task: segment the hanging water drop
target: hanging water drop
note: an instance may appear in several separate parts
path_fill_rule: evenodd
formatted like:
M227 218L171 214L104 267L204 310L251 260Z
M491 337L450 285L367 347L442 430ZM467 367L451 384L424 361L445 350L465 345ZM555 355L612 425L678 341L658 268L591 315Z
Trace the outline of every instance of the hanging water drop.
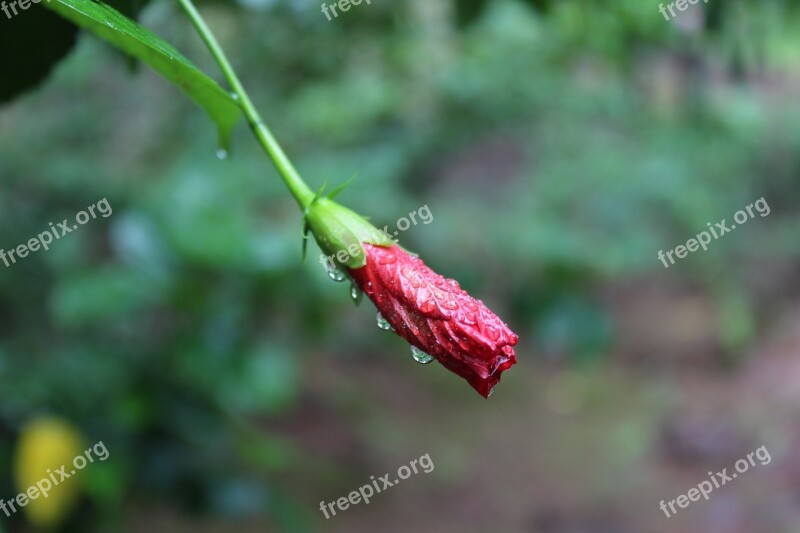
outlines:
M411 351L412 355L415 361L421 364L427 364L433 361L434 357L419 349L415 346L411 345Z
M240 98L238 93L235 92L231 92L230 95L233 100L238 102Z
M350 294L351 298L357 307L361 302L363 297L363 293L360 289L356 284L351 284Z
M386 331L390 331L393 330L392 327L386 319L379 313L377 313L377 326L381 329Z
M227 150L223 148L219 148L216 153L217 158L221 160L225 160L227 159L229 154Z
M346 277L345 273L340 270L336 268L332 268L334 269L328 270L328 274L331 279L336 282L340 282L345 281Z
M493 387L489 392L487 396L487 399L493 395L495 388Z

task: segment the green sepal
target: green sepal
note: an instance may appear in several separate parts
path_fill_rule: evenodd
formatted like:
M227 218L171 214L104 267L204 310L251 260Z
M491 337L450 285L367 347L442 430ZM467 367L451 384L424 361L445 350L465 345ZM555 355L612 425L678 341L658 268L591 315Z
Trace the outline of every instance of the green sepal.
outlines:
M326 197L317 196L307 209L305 215L305 220L320 247L325 255L334 257L336 263L350 269L360 268L366 264L366 255L363 248L362 243L368 243L376 245L389 247L395 244L385 233L371 224L364 218L353 211L341 205Z
M347 187L355 180L356 176L354 175L353 177L338 186L327 195L328 198L333 199L337 196Z

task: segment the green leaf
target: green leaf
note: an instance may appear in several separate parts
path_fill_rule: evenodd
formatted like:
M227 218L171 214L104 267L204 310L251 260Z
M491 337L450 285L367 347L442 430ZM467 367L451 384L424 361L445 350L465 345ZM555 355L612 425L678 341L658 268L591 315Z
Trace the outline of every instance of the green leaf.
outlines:
M0 50L15 52L0 54L0 70L3 74L0 78L0 103L7 101L34 87L44 79L55 65L70 53L75 43L79 28L55 14L39 6L28 4L28 8L22 9L18 4L12 8L11 3L7 2L6 9L9 13L1 12L0 21ZM147 0L108 0L108 3L127 16L135 17ZM48 38L42 39L43 34Z
M0 102L5 102L34 87L44 79L55 65L70 52L76 41L78 29L55 15L39 7L28 11L20 11L11 19L7 19L7 15L0 11L0 67L2 71L0 78Z
M195 102L206 110L218 127L221 147L228 151L230 144L230 139L234 126L243 114L241 108L231 95L215 81L200 70L172 46L148 30L104 3L88 0L52 0L42 4L75 24L88 30L128 54L144 62L170 81L174 83Z

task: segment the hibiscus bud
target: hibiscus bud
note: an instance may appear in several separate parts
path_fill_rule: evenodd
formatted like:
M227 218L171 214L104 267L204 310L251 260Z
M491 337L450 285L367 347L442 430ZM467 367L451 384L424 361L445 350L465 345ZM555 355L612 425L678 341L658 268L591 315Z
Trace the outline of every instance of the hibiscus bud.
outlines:
M334 256L364 293L371 299L389 327L411 344L418 362L428 362L434 358L451 371L463 377L484 397L488 397L503 372L516 363L514 348L519 337L480 301L473 298L460 288L458 282L435 273L418 258L397 245L386 235L355 213L326 198L318 198L308 209L306 215L307 223L323 251L330 256Z
M325 254L335 258L338 264L347 268L358 268L366 264L366 255L363 248L363 243L368 243L389 246L395 243L382 231L375 227L358 214L326 197L317 197L307 209L305 215L306 224L313 234L318 244Z

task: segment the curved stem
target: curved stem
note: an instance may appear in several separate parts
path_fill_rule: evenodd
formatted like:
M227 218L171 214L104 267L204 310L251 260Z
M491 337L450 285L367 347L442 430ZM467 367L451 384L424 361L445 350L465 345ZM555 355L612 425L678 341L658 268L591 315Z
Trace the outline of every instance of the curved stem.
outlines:
M261 118L216 38L199 13L191 0L178 0L223 72L234 93L238 96L240 105L254 134L277 168L284 182L300 206L304 210L309 206L314 197L314 193L302 179L281 147L278 142Z

